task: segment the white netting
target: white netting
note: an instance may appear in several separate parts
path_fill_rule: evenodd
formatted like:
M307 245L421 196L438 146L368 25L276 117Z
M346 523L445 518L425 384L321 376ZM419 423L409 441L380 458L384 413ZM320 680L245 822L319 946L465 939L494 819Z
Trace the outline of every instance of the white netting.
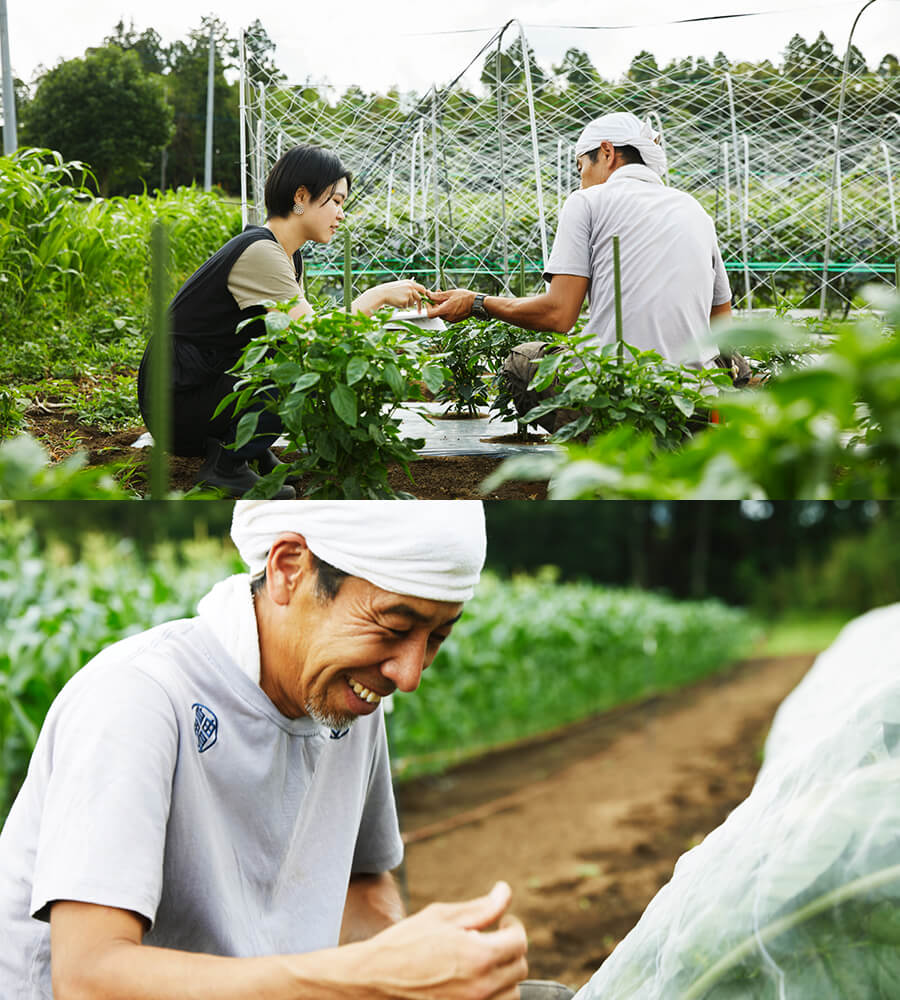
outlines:
M577 1000L792 1000L796 998L894 998L900 992L900 604L871 612L847 626L779 709L765 747L765 761L750 795L702 843L679 859L670 882L657 894L636 926L577 995Z
M244 72L249 221L261 220L263 180L280 153L301 140L332 147L355 173L348 222L353 232L353 270L356 285L412 274L430 283L478 285L486 290L536 290L562 201L577 184L573 144L588 119L614 109L646 114L661 133L669 161L668 183L693 193L715 219L738 305L771 305L787 295L793 307L818 308L826 250L829 306L849 306L854 291L867 280L893 282L898 246L897 198L900 194L900 73L870 68L851 48L841 126L838 185L832 183L843 62L827 43L786 48L783 66L684 59L659 70L652 58L616 82L605 81L574 47L554 70L513 22L474 52L468 75L422 95L346 93L339 97L323 85L287 86L269 81L248 58ZM310 273L332 279L343 273L341 244L307 249Z

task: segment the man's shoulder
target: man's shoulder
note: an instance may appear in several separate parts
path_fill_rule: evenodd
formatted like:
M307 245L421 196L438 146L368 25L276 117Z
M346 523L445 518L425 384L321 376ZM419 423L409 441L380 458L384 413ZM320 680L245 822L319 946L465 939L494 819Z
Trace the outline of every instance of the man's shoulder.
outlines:
M98 688L107 691L132 691L139 697L154 689L167 692L191 662L206 659L207 653L197 618L173 620L153 626L141 632L122 638L99 651L72 679L63 691L68 698L77 698L89 690Z

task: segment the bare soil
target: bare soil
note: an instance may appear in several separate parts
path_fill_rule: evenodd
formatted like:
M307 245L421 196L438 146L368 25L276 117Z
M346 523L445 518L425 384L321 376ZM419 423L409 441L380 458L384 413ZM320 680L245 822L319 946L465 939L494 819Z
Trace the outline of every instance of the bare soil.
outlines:
M510 482L487 494L479 492L480 484L503 460L487 456L442 456L423 458L410 465L412 483L400 466L389 468L388 480L393 489L410 493L421 499L493 499L544 500L547 495L547 482ZM112 433L107 433L78 423L72 414L31 411L28 415L28 432L40 439L49 451L53 461L59 461L78 450L88 451L90 465L120 464L124 467L121 476L133 490L142 493L147 488L149 451L130 447L145 430L143 425ZM202 459L172 456L170 460L170 489L186 492L193 486Z
M461 900L487 891L496 879L505 879L513 887L513 910L528 930L530 977L553 979L579 989L635 924L653 895L668 881L677 858L722 822L750 790L761 761L760 752L776 708L812 664L813 655L743 661L731 671L678 692L615 711L470 762L436 778L414 780L398 786L398 802L407 845L405 875L412 912L435 900Z

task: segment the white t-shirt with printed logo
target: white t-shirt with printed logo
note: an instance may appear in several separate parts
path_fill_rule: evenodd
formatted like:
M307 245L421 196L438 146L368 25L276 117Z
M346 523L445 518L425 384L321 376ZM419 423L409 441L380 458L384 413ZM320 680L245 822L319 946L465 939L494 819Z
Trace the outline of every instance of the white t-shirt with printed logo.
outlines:
M170 622L106 648L67 684L48 713L24 784L0 836L0 995L6 1000L51 998L48 913L51 901L67 899L121 908L143 915L150 925L145 944L219 955L243 956L306 952L337 945L350 874L386 872L401 863L402 847L392 791L382 711L358 719L349 730L331 731L308 718L284 718L260 688L241 670L201 618Z

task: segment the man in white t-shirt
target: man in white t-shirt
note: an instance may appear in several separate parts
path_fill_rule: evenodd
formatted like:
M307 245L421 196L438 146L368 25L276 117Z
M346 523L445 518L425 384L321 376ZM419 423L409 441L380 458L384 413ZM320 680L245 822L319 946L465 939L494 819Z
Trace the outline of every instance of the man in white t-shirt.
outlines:
M407 919L391 873L403 856L390 778L381 699L394 691L414 691L476 585L485 555L484 515L480 502L345 502L239 501L231 534L251 572L223 580L200 602L198 617L164 624L106 648L68 683L48 713L23 786L0 836L0 995L6 1000L118 998L122 1000L289 998L511 998L527 972L525 930L506 911L511 893L505 883L469 902L434 905ZM538 986L532 996L552 998L556 987Z
M631 113L617 112L597 118L586 127L576 145L576 162L581 178L581 189L572 193L564 204L545 276L551 285L545 293L523 298L487 296L463 289L433 293L436 304L428 313L452 323L469 317L496 318L528 330L566 332L573 327L588 293L590 306L585 333L593 333L599 346L616 343L613 255L613 236L619 236L624 341L641 350L655 350L668 361L710 367L718 351L704 342L711 318L730 314L731 293L712 221L692 195L665 186L666 158L652 129ZM541 341L518 346L503 367L525 389L543 348ZM537 399L524 401L524 413Z

